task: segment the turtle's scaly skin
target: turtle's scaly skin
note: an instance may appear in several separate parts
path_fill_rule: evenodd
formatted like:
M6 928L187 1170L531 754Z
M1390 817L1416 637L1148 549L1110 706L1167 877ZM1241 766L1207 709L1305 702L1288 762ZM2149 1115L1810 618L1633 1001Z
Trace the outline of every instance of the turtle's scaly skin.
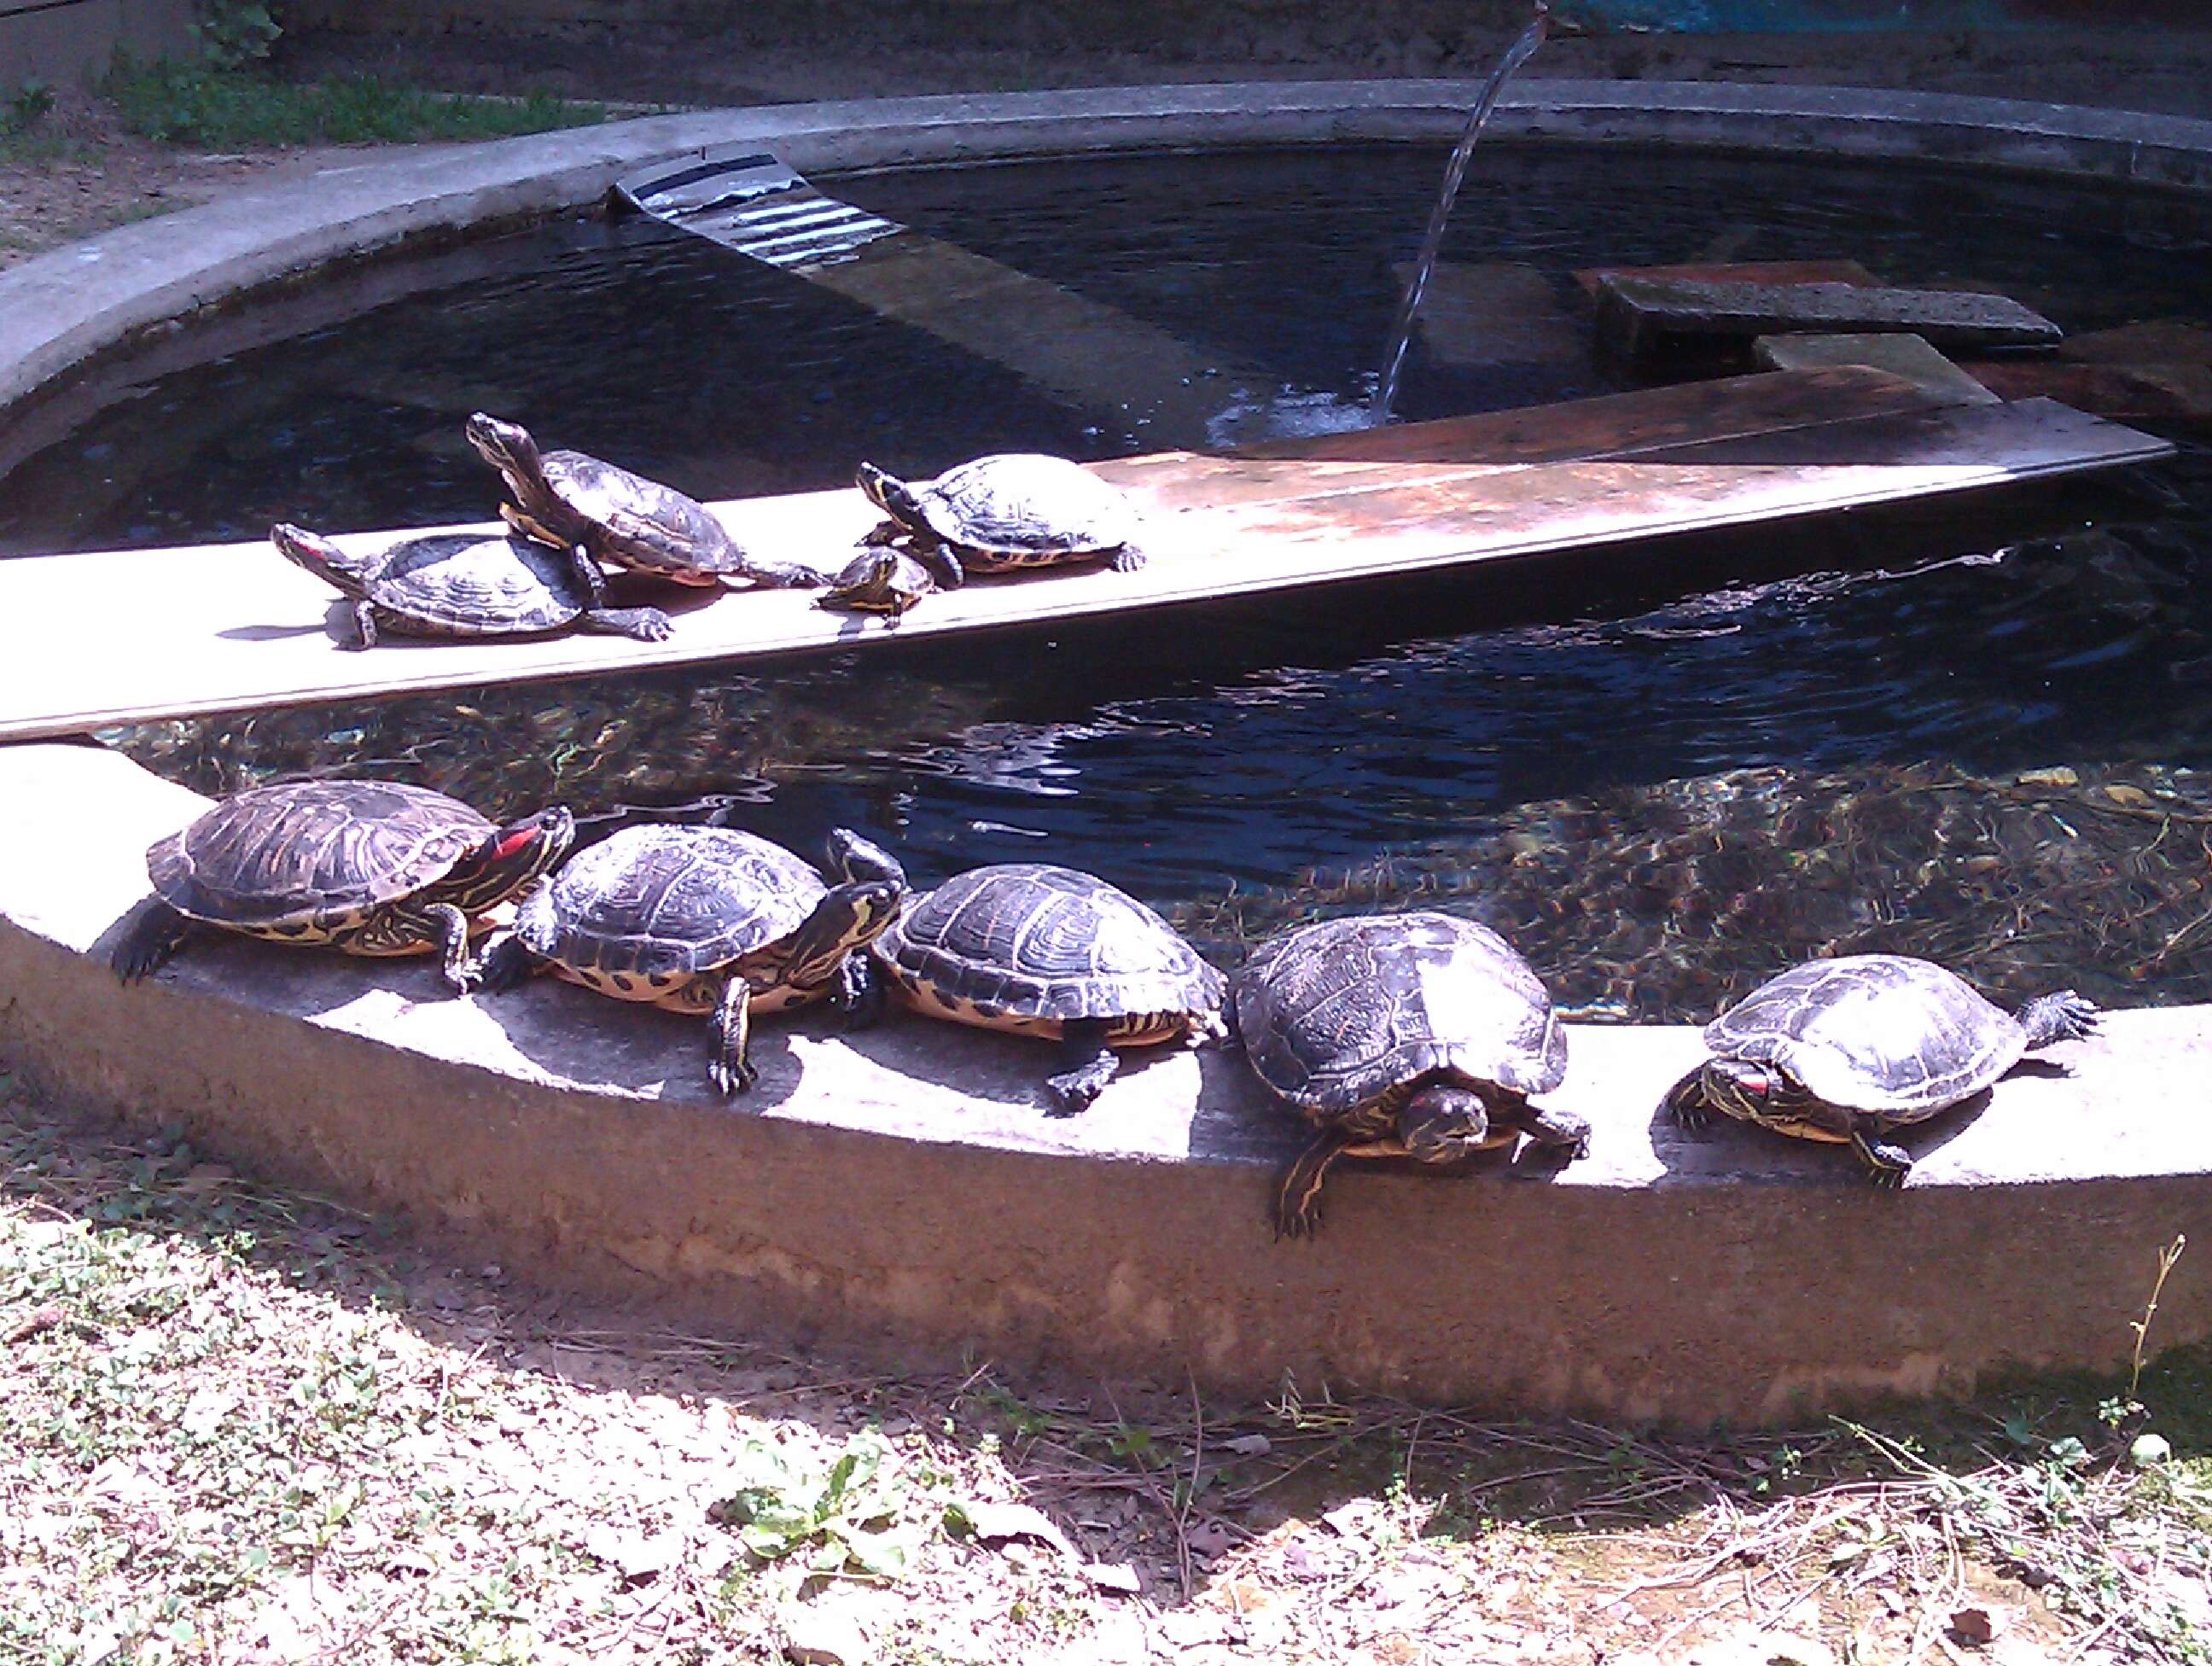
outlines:
M483 982L494 990L512 987L541 967L611 998L714 1018L715 1045L709 1073L718 1091L728 1096L750 1086L757 1075L747 1055L750 1017L830 996L851 1010L863 1006L869 989L866 946L890 921L903 897L902 877L889 858L847 834L839 836L876 860L863 876L830 888L811 866L789 851L750 834L713 827L665 825L627 828L581 853L521 905L514 932L487 952Z
M1670 1090L1667 1106L1682 1125L1698 1128L1714 1110L1797 1137L1850 1145L1876 1184L1901 1185L1912 1165L1909 1152L1880 1137L1889 1130L1922 1122L1988 1090L2029 1051L2094 1032L2098 1009L2069 989L2037 998L2012 1015L1996 1006L1950 971L1927 960L1893 955L1862 955L1807 963L1765 982L1706 1027L1703 1039L1713 1057Z
M1333 920L1299 928L1259 948L1231 988L1237 1033L1260 1079L1316 1130L1316 1138L1283 1177L1274 1210L1279 1237L1309 1235L1319 1223L1316 1201L1328 1165L1342 1156L1407 1156L1443 1163L1529 1134L1534 1142L1578 1156L1587 1148L1588 1124L1564 1112L1536 1110L1527 1097L1557 1087L1566 1069L1566 1036L1539 976L1499 934L1477 923L1429 911Z
M1044 454L1002 453L973 459L924 484L912 484L865 462L857 471L857 484L891 519L869 536L875 543L908 534L944 588L957 587L967 571L989 573L1103 558L1114 570L1134 570L1146 558L1135 544L1139 520L1128 500L1116 489L1068 459Z
M148 850L148 866L155 895L138 907L110 960L125 982L149 975L183 945L197 926L211 926L274 941L319 945L368 957L442 952L447 980L463 991L473 986L465 949L478 917L518 893L558 861L574 838L574 818L558 807L499 828L465 804L424 788L378 781L314 781L258 787L234 796Z
M1095 876L1054 866L1012 863L969 870L913 902L875 945L876 959L893 988L916 1011L951 1021L1062 1042L1062 1067L1048 1083L1060 1110L1080 1112L1102 1091L1116 1068L1115 1049L1181 1041L1194 1044L1222 1033L1223 977L1154 911Z
M514 501L502 506L501 515L521 532L560 548L580 544L596 560L681 583L709 586L746 581L761 587L812 587L823 583L823 575L803 565L765 561L746 553L709 509L678 490L587 454L563 449L543 453L525 428L478 411L464 425L467 439L483 458L500 472Z
M407 539L371 554L355 554L307 529L280 523L271 529L271 542L284 556L331 584L353 602L354 640L343 645L358 648L374 647L383 631L434 637L474 637L528 635L569 626L646 641L665 640L673 629L666 615L655 608L612 609L604 606L604 584L598 569L577 549L556 551L522 538L444 533Z

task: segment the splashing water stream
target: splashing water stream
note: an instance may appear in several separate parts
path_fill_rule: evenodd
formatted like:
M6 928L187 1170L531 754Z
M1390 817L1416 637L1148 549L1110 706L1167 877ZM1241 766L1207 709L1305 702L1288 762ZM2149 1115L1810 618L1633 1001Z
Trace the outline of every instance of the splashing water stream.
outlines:
M1431 210L1415 267L1395 314L1370 414L1374 425L1388 423L1409 343L1413 325L1441 248L1449 216L1474 146L1512 74L1532 57L1547 35L1548 0L1537 0L1535 18L1509 46L1480 93L1462 135L1448 162L1439 193Z

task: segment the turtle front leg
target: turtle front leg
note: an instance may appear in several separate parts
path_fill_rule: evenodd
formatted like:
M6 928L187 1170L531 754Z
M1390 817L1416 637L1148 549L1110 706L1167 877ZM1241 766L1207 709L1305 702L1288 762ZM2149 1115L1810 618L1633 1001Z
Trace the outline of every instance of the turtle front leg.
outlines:
M848 954L835 976L831 1002L843 1012L848 1029L871 1028L881 1020L887 1006L887 984L866 952L856 951Z
M741 976L726 976L711 1016L716 1041L709 1065L709 1076L717 1091L726 1097L750 1090L757 1081L757 1071L749 1059L750 985Z
M1877 1187L1893 1189L1903 1186L1914 1164L1911 1153L1897 1144L1880 1139L1876 1128L1867 1122L1856 1122L1848 1139L1851 1148L1866 1169L1869 1181Z
M1109 1023L1103 1020L1074 1020L1063 1024L1060 1061L1062 1069L1048 1079L1047 1085L1060 1113L1079 1114L1087 1110L1113 1078L1118 1068L1118 1055L1106 1040L1112 1030Z
M167 962L198 931L195 922L173 909L158 897L149 897L136 906L125 922L124 932L109 954L110 966L125 984L149 976Z
M447 985L459 994L470 994L479 986L480 967L471 953L469 919L462 910L451 903L431 903L421 911L436 936L441 959L441 973Z
M672 634L672 623L663 611L648 607L618 609L607 606L608 594L605 571L583 543L574 543L565 546L571 574L584 603L576 622L580 629L600 634L622 635L642 641L664 641Z
M1148 556L1142 549L1133 544L1126 544L1109 553L1107 564L1111 571L1126 572L1137 570L1146 564Z
M966 578L965 569L954 550L940 540L916 536L913 547L914 556L929 572L939 588L948 592L963 587Z
M1276 1240L1311 1237L1316 1231L1322 1218L1317 1201L1328 1169L1346 1151L1349 1141L1341 1128L1331 1128L1317 1135L1301 1152L1285 1172L1278 1186L1273 1211Z
M471 977L476 991L489 994L505 993L520 986L544 964L528 947L519 934L509 929L493 934L471 967Z
M340 637L340 647L357 651L371 648L377 645L380 636L374 605L365 599L355 602L350 611L353 629L351 641Z
M1701 1066L1679 1080L1669 1091L1663 1103L1667 1112L1678 1127L1690 1132L1702 1132L1711 1127L1715 1110L1706 1093L1705 1067Z
M1555 1110L1540 1110L1524 1102L1520 1115L1514 1119L1534 1145L1552 1152L1563 1153L1567 1160L1579 1159L1588 1155L1591 1129L1588 1120L1576 1114Z
M622 635L639 641L657 641L667 640L673 633L672 621L662 610L648 607L619 609L596 607L586 609L577 617L578 628L596 634Z

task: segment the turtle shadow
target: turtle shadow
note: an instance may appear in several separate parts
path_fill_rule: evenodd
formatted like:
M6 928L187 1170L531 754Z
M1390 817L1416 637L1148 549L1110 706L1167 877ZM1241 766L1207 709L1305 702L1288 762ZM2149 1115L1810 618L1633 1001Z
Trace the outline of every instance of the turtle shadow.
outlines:
M796 1091L802 1073L784 1031L798 1015L771 1014L754 1019L750 1030L748 1057L758 1074L753 1087L725 1098L714 1086L708 1070L713 1047L713 1027L705 1017L678 1012L640 1002L620 1002L551 976L540 976L512 990L477 994L465 999L498 1029L516 1055L546 1075L572 1086L742 1110L781 1104Z
M1845 1182L1875 1191L1891 1189L1872 1186L1848 1146L1785 1134L1715 1112L1703 1128L1688 1128L1677 1121L1663 1096L1650 1115L1649 1134L1651 1149L1662 1171L1659 1183L1686 1180L1756 1182ZM1908 1151L1917 1167L1968 1132L1993 1103L1994 1090L1987 1088L1921 1122L1887 1130L1881 1138Z

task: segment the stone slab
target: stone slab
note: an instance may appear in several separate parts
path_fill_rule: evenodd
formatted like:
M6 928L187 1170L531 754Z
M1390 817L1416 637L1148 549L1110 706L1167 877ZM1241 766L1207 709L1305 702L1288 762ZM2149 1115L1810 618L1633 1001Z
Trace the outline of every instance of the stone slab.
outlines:
M1972 292L1910 289L1842 283L1761 283L1613 276L1600 280L1596 307L1600 338L1628 360L1645 359L1672 346L1741 340L1778 332L1912 331L1940 347L1982 349L2053 346L2063 334L2051 320L2005 297Z
M2212 1068L2212 1011L2116 1012L2103 1033L2002 1083L1990 1103L1922 1129L1911 1184L1894 1195L1866 1187L1841 1152L1730 1127L1692 1140L1656 1111L1665 1089L1701 1053L1691 1028L1570 1025L1571 1073L1555 1101L1592 1119L1591 1155L1564 1169L1496 1161L1451 1176L1355 1164L1331 1180L1328 1223L1310 1243L1275 1243L1264 1220L1273 1173L1297 1138L1232 1053L1170 1051L1128 1067L1085 1117L1046 1114L1042 1046L902 1017L854 1036L816 1016L761 1026L757 1092L725 1104L706 1090L702 1026L548 982L502 998L445 999L427 962L365 962L238 940L189 954L149 983L125 991L96 958L143 887L143 847L198 812L199 800L91 746L0 746L0 1054L71 1101L186 1123L197 1145L483 1243L526 1278L653 1300L723 1324L784 1323L914 1360L958 1354L1259 1391L1370 1389L1495 1408L1706 1422L1796 1420L1883 1395L1958 1392L2003 1369L2124 1366L2157 1250L2179 1232L2212 1237L2212 1122L2194 1088ZM2212 1271L2185 1258L2161 1298L2160 1341L2212 1335Z
M1546 274L1527 264L1500 262L1477 264L1440 261L1433 267L1414 327L1430 360L1449 368L1569 363L1589 358L1592 344L1587 324L1567 314ZM1414 271L1411 263L1399 263L1392 269L1401 290Z
M1866 267L1853 259L1832 258L1788 261L1705 262L1637 267L1603 267L1578 270L1572 275L1580 289L1595 300L1604 280L1613 277L1769 283L1831 283L1875 288L1881 283Z
M1881 369L1961 404L1992 403L1997 396L1917 334L1907 332L1824 334L1809 332L1758 337L1753 343L1753 361L1765 368L1782 371L1855 364Z

